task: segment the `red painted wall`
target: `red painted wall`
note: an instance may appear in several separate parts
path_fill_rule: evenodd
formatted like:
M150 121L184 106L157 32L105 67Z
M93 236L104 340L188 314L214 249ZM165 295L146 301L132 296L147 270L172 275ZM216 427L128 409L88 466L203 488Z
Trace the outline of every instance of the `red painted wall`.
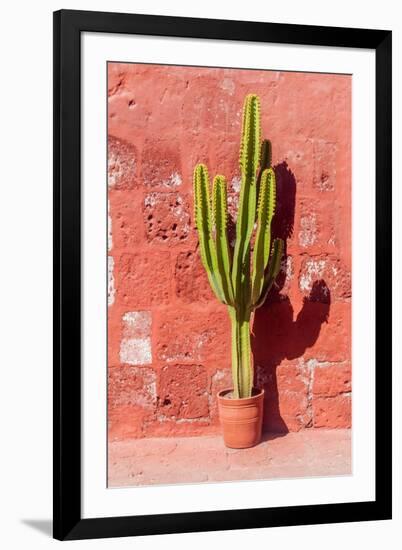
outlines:
M125 64L111 63L108 68L109 280L108 337L109 359L109 436L113 439L137 437L209 434L218 431L216 391L230 386L230 326L225 307L218 303L211 292L197 251L197 235L193 225L192 172L197 161L207 163L211 175L224 174L228 180L230 210L235 213L239 180L238 155L243 101L246 93L257 93L261 100L263 136L271 140L278 188L278 205L273 232L286 239L286 255L277 287L255 317L253 342L256 382L266 388L264 429L272 431L295 431L306 428L344 428L351 424L351 76Z

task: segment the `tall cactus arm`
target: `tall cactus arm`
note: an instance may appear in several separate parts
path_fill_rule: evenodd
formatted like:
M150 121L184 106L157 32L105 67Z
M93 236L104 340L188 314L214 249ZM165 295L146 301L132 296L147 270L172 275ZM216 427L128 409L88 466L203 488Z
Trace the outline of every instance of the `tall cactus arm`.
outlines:
M270 260L268 269L265 275L263 288L260 296L258 300L253 307L257 308L263 305L272 286L280 270L281 266L281 262L283 255L284 248L284 244L283 240L278 238L274 240L272 248L271 258Z
M271 167L272 159L272 146L270 140L263 139L261 143L260 154L260 164L258 172L257 181L257 196L259 193L260 188L262 173L263 175L264 170ZM256 211L256 221L257 219L257 209Z
M252 291L252 303L257 303L264 285L264 272L269 259L271 248L271 223L275 211L276 201L276 189L275 174L272 168L268 168L262 172L257 212L257 229L254 247L253 258Z
M230 305L234 305L234 298L231 277L231 261L230 252L227 234L227 221L228 217L227 210L227 195L226 182L224 176L218 175L213 179L212 207L213 221L215 228L216 254L217 258L217 264L223 292L226 303Z
M218 278L218 269L216 249L212 233L212 221L211 204L209 194L209 178L207 169L205 165L200 164L195 167L193 185L194 183L194 207L195 221L198 232L199 238L201 259L207 274L211 287L219 301L226 303L221 283Z
M254 94L247 94L245 101L243 115L242 134L240 146L240 153L239 162L242 173L245 178L255 178L260 159L260 142L261 138L260 121L260 104L259 97Z
M233 260L232 277L234 293L240 306L243 310L248 306L250 298L250 286L248 282L248 276L250 257L250 242L255 221L257 171L259 163L260 151L260 108L258 96L250 94L246 99L243 114L243 123L240 156L240 165L242 176L238 214L236 226L236 241Z

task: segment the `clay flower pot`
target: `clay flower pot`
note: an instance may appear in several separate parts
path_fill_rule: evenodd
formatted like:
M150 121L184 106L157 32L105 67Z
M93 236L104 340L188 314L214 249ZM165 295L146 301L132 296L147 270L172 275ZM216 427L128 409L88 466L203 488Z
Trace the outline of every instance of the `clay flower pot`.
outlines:
M223 429L224 442L227 447L236 449L252 447L258 444L261 438L263 409L264 390L253 388L252 396L248 398L232 398L231 395L233 391L232 389L221 390L218 394L218 405L220 421Z

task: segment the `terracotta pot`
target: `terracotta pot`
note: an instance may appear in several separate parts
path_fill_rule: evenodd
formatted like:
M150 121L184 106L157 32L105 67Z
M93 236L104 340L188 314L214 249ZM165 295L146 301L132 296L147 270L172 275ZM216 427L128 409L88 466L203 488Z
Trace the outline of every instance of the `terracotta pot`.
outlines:
M224 442L227 447L232 448L246 448L254 446L260 443L262 427L263 408L264 390L253 388L252 396L248 398L238 398L236 399L229 397L233 390L229 389L218 392L218 404L220 421L223 429Z

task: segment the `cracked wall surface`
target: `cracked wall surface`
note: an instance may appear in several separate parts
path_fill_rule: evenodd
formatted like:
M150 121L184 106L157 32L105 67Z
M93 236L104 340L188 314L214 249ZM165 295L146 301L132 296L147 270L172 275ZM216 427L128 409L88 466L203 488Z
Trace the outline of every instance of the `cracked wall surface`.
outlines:
M230 326L225 307L216 301L200 261L197 236L193 218L192 174L195 163L207 163L211 175L224 174L228 183L228 209L235 222L241 180L238 163L242 104L247 93L257 93L261 98L262 135L272 141L272 158L277 180L277 212L272 232L287 241L278 282L265 305L256 312L252 340L256 383L266 389L264 430L277 432L321 428L343 428L351 426L351 76L341 75L108 63L108 407L109 435L112 441L140 437L211 434L219 431L216 392L231 385L230 360ZM234 242L234 226L229 226L229 240Z

